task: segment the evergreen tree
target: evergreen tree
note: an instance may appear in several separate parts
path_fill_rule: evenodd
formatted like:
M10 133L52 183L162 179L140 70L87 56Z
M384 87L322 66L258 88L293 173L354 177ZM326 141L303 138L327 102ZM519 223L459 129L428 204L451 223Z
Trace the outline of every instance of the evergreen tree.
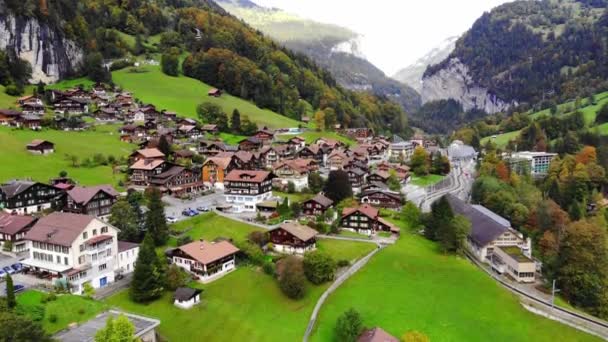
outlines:
M348 175L349 174L342 170L336 170L329 173L328 181L325 185L325 195L336 203L353 196L352 188Z
M9 309L12 309L16 307L16 300L14 290L14 286L13 281L11 275L7 273L6 276L6 302Z
M311 192L316 194L320 192L323 188L324 187L324 183L323 179L318 172L310 172L308 176L308 186Z
M241 134L248 136L252 135L256 132L258 128L256 124L250 120L248 116L244 115L241 121Z
M143 198L142 193L137 191L131 191L127 196L127 200L131 206L135 215L138 229L139 233L138 242L143 238L143 233L145 229L145 215L141 207L140 202Z
M151 188L149 195L148 211L146 215L145 227L147 231L152 237L156 246L161 246L167 241L169 232L164 211L164 206L162 202L161 192L156 188Z
M139 303L146 302L159 298L163 294L165 282L165 272L161 261L156 253L152 233L149 232L143 240L133 274L133 279L130 287L129 294L132 300Z
M140 234L136 215L130 203L126 199L121 199L113 205L110 214L109 223L120 230L120 232L118 236L119 240L134 242L138 242Z
M574 201L570 206L568 212L569 216L572 221L577 221L583 219L585 215L583 208L583 207L578 201Z
M143 53L145 49L143 43L142 39L141 34L137 33L135 39L135 43L133 51L134 55L139 55Z
M108 83L111 81L111 74L108 69L104 66L102 54L98 52L94 52L89 54L85 57L85 63L84 63L86 70L85 70L88 77L95 82L99 82Z
M171 146L166 138L166 136L165 135L161 135L159 139L158 145L158 149L164 154L166 159L170 156L171 152Z
M456 215L446 224L439 227L437 233L441 247L444 252L455 253L463 253L465 248L465 240L471 228L471 224L464 216Z
M431 212L430 219L425 228L424 234L428 239L432 240L436 240L440 238L440 230L444 227L450 225L453 218L454 214L450 205L445 195L431 205Z
M236 134L240 134L241 132L241 116L239 111L235 108L232 113L231 122L231 128L232 132Z

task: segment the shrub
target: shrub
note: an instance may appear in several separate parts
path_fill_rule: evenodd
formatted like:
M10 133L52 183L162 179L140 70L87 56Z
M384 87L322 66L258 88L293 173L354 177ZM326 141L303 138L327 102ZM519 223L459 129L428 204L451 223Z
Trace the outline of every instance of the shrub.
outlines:
M55 300L57 299L57 295L53 292L51 292L45 296L46 302L56 301Z
M296 192L296 188L295 183L294 183L291 181L289 181L287 185L287 192L290 194L292 194Z
M342 259L337 262L337 266L341 268L342 267L346 267L350 266L350 261L348 260Z
M10 240L6 240L3 245L3 251L7 252L11 252L13 247L12 241Z
M303 267L306 278L314 284L318 285L334 279L336 268L336 264L329 254L319 251L314 251L305 254L303 262Z
M28 309L28 314L30 318L34 321L38 321L36 322L42 321L45 315L45 307L41 305L35 305Z
M276 275L275 264L270 261L266 261L263 265L263 272L267 274L274 277Z
M266 245L267 242L268 244L268 235L266 232L258 231L252 231L248 236L248 241L261 247L262 246Z
M54 323L56 323L58 319L57 315L53 313L54 314L50 314L48 318L49 322Z
M114 61L110 67L110 71L114 71L126 68L127 67L129 67L133 65L133 61L129 59L124 59L120 60Z
M22 94L22 90L18 89L20 88L13 84L11 84L5 87L5 93L8 95L13 96L17 96Z
M166 277L167 283L167 288L172 291L173 291L180 287L184 287L189 281L190 277L183 269L174 264L168 268Z
M277 272L279 281L279 285L283 293L290 298L295 299L300 299L304 297L305 293L305 278L302 261L300 258L293 256L289 256L279 262L277 266Z
M341 342L355 342L363 330L362 320L359 313L355 309L351 308L345 312L338 318L335 329L336 339Z
M182 236L180 236L177 240L177 244L178 246L182 246L187 244L191 242L192 242L192 238L190 236L186 235Z
M237 246L250 262L256 265L262 265L265 261L265 256L261 248L258 246L249 242L237 242Z

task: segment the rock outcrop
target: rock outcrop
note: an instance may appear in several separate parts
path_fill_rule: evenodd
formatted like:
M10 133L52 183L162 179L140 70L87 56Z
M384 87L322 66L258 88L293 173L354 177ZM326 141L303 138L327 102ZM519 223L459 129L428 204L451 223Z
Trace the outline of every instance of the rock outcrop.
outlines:
M24 18L5 13L0 15L0 49L13 51L21 58L29 62L32 67L32 84L41 81L48 84L74 74L80 67L83 61L83 50L74 42L65 38L62 33L49 27L46 23L41 23L35 18Z
M464 110L469 110L474 108L481 109L490 114L504 111L518 103L514 102L506 102L500 99L486 89L477 85L474 80L470 77L468 67L462 63L458 58L454 58L449 61L446 67L442 69L430 76L423 78L421 95L423 103L445 99L453 99L461 103Z

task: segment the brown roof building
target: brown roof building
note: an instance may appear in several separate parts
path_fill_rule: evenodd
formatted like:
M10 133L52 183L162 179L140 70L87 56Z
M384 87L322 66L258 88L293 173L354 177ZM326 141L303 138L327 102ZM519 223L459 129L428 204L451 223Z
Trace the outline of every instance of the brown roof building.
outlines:
M209 242L202 240L200 241L195 241L177 248L171 252L172 262L176 265L197 276L204 282L208 282L214 280L235 269L236 254L239 252L239 249L227 241L215 242Z
M32 227L35 222L35 218L28 216L11 214L0 211L0 244L4 249L5 243L10 242L12 245L12 251L16 252L20 252L26 249L25 241L23 239L28 230Z
M273 245L274 250L280 253L297 254L303 254L316 248L316 237L319 233L315 230L307 226L302 225L298 223L282 223L280 226L269 231L270 241Z
M366 330L361 334L357 340L357 342L399 342L399 340L382 329L378 327L374 327L376 328Z
M98 186L86 187L76 186L67 192L65 210L70 212L89 215L98 217L109 215L113 204L117 202L119 194L112 186L107 184Z

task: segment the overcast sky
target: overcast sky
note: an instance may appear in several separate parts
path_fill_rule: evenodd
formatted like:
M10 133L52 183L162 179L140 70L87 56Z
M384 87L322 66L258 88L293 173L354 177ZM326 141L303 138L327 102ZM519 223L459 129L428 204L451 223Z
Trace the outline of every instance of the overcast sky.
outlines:
M448 37L459 35L466 31L483 12L508 1L503 0L340 0L252 0L262 6L275 7L315 20L335 24L349 28L363 35L362 50L369 60L390 76L398 70L414 62Z

